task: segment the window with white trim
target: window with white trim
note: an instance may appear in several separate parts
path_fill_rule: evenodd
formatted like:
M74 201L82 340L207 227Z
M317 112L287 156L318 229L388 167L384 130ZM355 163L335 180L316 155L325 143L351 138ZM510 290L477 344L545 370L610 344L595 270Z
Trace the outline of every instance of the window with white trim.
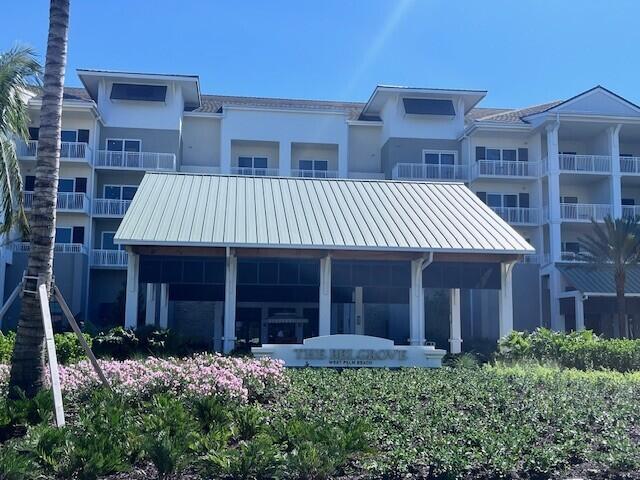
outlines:
M115 244L114 239L116 232L110 231L104 231L101 235L101 249L106 250L123 250L125 246L121 245Z
M475 193L484 203L493 208L530 208L530 198L529 193L519 193L515 194L507 193L502 193L484 192L480 191Z
M132 152L137 153L141 152L141 140L137 139L124 139L106 138L106 150L112 152Z
M528 148L506 148L502 149L483 146L476 146L476 161L484 160L495 161L528 161Z
M456 165L457 151L441 150L423 150L423 163L431 165Z
M328 160L304 160L300 159L299 162L299 166L300 170L315 171L328 171Z
M238 167L241 168L260 169L264 169L268 168L268 157L262 156L238 156Z
M136 192L138 187L134 185L104 185L103 192L104 199L121 200L132 200Z

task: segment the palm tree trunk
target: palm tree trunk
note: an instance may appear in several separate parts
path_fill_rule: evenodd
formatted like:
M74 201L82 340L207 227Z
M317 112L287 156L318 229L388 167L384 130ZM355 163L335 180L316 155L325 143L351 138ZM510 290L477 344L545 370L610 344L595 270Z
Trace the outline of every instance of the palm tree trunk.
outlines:
M50 287L53 271L53 261L60 151L63 89L67 54L67 42L69 23L69 0L51 0L50 5L49 27L44 78L36 172L32 212L30 216L30 250L26 275L30 277L39 277ZM10 393L15 396L17 387L24 391L28 397L35 395L43 386L45 368L44 361L44 333L38 299L33 293L24 292L12 361L10 384ZM38 281L31 278L26 282L25 291L36 291Z
M626 331L626 310L625 287L626 277L624 268L616 268L615 277L617 305L617 314L619 326L619 335L621 338L625 337Z

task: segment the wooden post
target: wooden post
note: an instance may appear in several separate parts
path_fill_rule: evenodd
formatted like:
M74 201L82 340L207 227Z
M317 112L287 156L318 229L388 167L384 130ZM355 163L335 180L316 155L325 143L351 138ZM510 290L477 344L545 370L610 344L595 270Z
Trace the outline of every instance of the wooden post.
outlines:
M39 298L45 335L50 373L50 378L53 394L56 424L58 428L65 426L64 411L61 390L58 366L54 339L51 318L47 288L45 283L40 283L38 287L38 294Z
M54 294L56 299L73 330L77 336L79 341L103 385L110 389L111 387L106 377L100 367L95 356L86 341L75 319L61 293L56 285L54 285Z

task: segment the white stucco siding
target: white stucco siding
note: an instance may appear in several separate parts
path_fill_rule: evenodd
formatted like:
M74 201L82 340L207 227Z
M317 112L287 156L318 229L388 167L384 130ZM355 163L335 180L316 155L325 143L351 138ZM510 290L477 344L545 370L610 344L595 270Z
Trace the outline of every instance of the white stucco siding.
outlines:
M254 141L243 141L232 141L231 146L231 167L238 167L238 157L243 156L247 156L251 157L258 156L266 156L268 159L268 168L273 169L277 169L279 165L279 146L276 142Z
M220 119L203 117L186 117L183 119L182 132L182 149L181 162L182 166L215 167L220 167Z
M527 134L511 133L503 133L487 133L475 134L470 137L470 150L469 154L471 163L475 161L475 149L479 146L495 149L512 149L525 148L529 149L529 161L538 161L541 159L531 156L538 151L535 147L535 143L536 139Z
M328 164L327 170L338 170L338 145L321 144L293 143L291 149L292 169L300 169L300 160L326 160Z
M382 173L380 139L382 130L382 126L363 126L353 125L349 127L349 172L360 173Z

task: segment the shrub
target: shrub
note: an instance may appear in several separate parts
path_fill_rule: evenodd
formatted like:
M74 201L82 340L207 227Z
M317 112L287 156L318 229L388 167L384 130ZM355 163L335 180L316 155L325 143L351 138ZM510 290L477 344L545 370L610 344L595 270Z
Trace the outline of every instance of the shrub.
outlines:
M133 330L126 330L121 327L115 327L107 332L98 334L93 341L93 349L96 356L107 357L122 360L129 358L136 352L139 344L139 340Z
M540 327L531 333L521 332L513 332L499 341L499 349L495 359L506 361L518 361L527 360L551 363L556 363L560 366L585 370L592 369L608 369L624 372L636 370L640 370L640 340L620 339L604 339L589 331L565 333L555 332Z
M71 332L64 333L59 333L54 335L54 339L56 347L57 358L59 363L69 363L76 362L87 357L75 333ZM5 334L0 333L0 363L8 364L10 361L15 341L16 333L12 331ZM90 347L92 342L91 337L87 334L83 334Z
M0 363L9 363L11 359L16 334L14 331L10 331L4 335L0 330Z

